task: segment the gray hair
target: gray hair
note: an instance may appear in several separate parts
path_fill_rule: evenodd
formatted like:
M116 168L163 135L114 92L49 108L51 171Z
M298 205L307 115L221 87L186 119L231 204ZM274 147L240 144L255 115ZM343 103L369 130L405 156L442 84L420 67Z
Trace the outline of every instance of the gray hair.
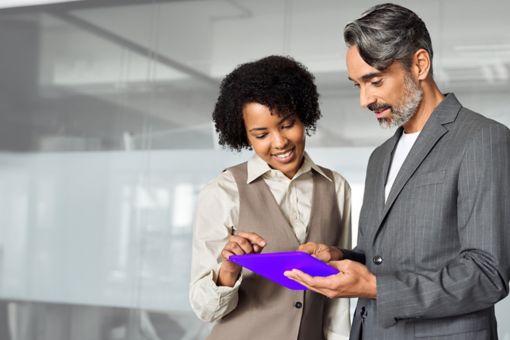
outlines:
M357 46L361 57L366 63L379 70L384 70L388 67L395 61L400 61L408 71L410 69L414 53L419 49L423 48L427 51L432 62L433 52L432 45L429 33L424 22L412 11L404 7L395 4L387 3L374 6L363 13L361 17L346 25L344 32L344 39L348 47ZM432 75L432 66L430 72Z

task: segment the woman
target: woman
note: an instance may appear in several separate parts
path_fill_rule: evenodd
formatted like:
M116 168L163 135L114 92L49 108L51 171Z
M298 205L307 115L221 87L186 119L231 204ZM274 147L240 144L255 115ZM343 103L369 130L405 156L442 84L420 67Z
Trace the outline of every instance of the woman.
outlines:
M190 300L193 309L201 320L216 321L208 340L258 339L269 340L297 339L301 340L346 339L349 332L349 300L340 300L335 306L317 293L289 290L252 273L229 261L228 256L262 252L288 251L297 249L299 245L309 241L339 246L344 249L350 249L350 187L343 177L336 172L317 166L305 152L305 136L316 129L316 123L321 115L318 103L318 95L313 76L302 65L287 57L271 56L238 67L223 79L213 116L220 144L238 151L244 148L252 149L255 153L249 161L229 168L206 185L199 196L194 232Z

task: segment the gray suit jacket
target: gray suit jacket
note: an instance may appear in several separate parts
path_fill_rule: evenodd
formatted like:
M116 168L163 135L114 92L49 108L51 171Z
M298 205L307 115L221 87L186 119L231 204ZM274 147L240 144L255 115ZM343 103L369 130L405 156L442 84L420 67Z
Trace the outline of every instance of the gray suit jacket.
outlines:
M351 339L459 339L466 340L497 339L497 327L494 312L494 304L507 295L510 269L510 130L504 126L462 107L454 95L450 93L434 111L415 143L396 178L385 204L384 199L384 188L394 148L402 132L402 128L391 138L373 152L368 165L363 204L360 217L358 247L354 250L365 255L367 268L377 276L377 300L359 299L354 318Z

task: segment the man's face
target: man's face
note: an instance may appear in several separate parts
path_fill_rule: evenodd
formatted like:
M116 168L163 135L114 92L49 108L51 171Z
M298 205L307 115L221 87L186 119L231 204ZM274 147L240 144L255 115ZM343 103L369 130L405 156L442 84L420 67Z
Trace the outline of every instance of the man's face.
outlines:
M353 46L348 49L346 59L349 78L360 91L360 105L374 112L381 126L386 127L401 126L408 122L417 110L421 102L423 93L412 77L409 71L405 70L402 64L396 61L383 71L380 71L366 63L360 56L357 46Z

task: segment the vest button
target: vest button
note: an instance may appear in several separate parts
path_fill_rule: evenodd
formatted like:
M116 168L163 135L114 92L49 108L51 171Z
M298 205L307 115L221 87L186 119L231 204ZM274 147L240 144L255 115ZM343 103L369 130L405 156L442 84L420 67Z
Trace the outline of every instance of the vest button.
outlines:
M296 302L295 302L294 306L296 306L294 307L298 309L302 308L302 302L298 301Z
M378 255L377 255L372 258L374 259L372 259L374 264L379 265L383 263L383 259L382 256Z

